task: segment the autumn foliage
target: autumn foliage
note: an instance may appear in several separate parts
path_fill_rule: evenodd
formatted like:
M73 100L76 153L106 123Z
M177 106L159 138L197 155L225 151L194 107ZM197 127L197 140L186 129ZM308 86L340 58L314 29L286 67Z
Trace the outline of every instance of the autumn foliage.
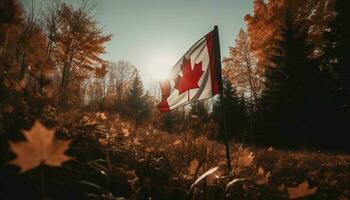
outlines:
M223 59L223 84L221 97L197 102L161 115L156 106L162 98L157 83L144 84L138 67L125 60L114 62L103 59L104 49L113 36L103 30L93 14L94 5L86 1L72 5L64 1L45 2L45 9L25 9L23 1L13 0L0 0L0 199L164 199L168 200L195 199L330 199L345 200L350 199L350 163L348 139L350 113L349 64L349 16L350 4L348 0L253 0L253 12L243 17L247 27L240 30L229 48L229 55ZM191 63L191 59L184 58L175 85L180 94L199 87L198 82L203 74L202 63ZM229 144L232 170L227 170L225 142Z

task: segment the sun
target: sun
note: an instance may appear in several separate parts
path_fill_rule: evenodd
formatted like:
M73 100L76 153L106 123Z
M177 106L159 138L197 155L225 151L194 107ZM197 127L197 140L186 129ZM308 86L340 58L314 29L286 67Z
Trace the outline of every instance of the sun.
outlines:
M170 69L174 66L176 61L174 59L170 54L157 54L160 56L155 56L150 59L148 65L148 73L152 79L156 80L157 81L161 81L167 79L169 74Z

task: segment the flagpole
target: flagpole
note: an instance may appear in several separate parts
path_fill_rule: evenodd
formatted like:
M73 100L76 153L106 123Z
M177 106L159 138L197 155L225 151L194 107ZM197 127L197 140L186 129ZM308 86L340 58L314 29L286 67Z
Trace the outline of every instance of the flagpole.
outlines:
M220 110L223 120L223 123L220 125L223 131L222 131L224 138L224 142L226 151L227 169L228 173L230 173L232 169L231 165L230 150L227 132L226 112L225 111L223 99L223 85L221 69L221 58L220 47L219 36L218 27L216 24L214 27L214 38L215 46L214 44L215 52L215 58L219 58L216 60L217 70L217 75L219 82L219 87L220 105L221 109Z

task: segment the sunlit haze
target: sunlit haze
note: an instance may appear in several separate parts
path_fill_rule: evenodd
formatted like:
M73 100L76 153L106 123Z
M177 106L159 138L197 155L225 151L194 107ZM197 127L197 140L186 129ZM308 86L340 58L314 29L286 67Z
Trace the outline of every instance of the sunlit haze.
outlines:
M228 56L228 47L233 44L235 36L238 32L240 28L245 28L244 16L252 10L252 0L229 0L213 1L209 0L197 1L190 1L180 0L176 1L164 0L143 0L137 1L131 0L127 1L119 0L100 0L97 6L97 19L106 34L110 33L114 35L111 41L107 43L106 47L107 53L102 57L113 62L120 60L126 60L137 66L146 85L152 80L158 80L166 76L168 71L193 44L208 32L212 30L215 24L219 26L222 57Z

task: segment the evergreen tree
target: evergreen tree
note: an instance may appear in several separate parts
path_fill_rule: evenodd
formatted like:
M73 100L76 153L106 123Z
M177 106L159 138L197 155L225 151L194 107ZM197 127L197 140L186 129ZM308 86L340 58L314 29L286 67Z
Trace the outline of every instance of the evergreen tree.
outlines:
M161 126L160 128L165 131L170 132L173 130L175 123L175 117L172 112L168 112L161 115Z
M350 24L349 20L350 16L349 10L350 8L350 2L346 0L335 0L335 19L330 23L330 27L325 34L326 40L327 42L325 46L325 62L327 66L334 74L336 85L336 95L337 97L336 102L341 109L348 113L350 112L350 50Z
M258 131L262 133L260 140L267 139L269 143L273 141L277 143L285 142L292 145L299 143L307 144L310 139L309 133L313 131L313 121L318 109L320 108L320 91L318 83L320 76L320 72L316 62L308 57L314 49L308 43L306 39L307 35L307 31L302 24L293 22L291 15L287 10L284 17L284 22L281 28L279 39L275 39L273 51L268 54L270 63L266 68L265 76L266 80L265 90L264 90L260 107L262 112L260 118Z
M328 109L330 118L329 116L327 123L329 125L327 131L335 133L330 142L349 149L348 144L345 143L350 125L349 121L350 117L350 42L350 1L346 0L335 0L335 18L329 25L329 29L326 29L325 34L325 44L323 48L324 51L323 70L332 74L333 79L328 79L323 85L327 92L329 105Z
M184 111L179 109L176 109L166 113L162 113L160 119L160 128L165 131L169 132L173 132L178 133L182 132L185 126L184 123L186 120ZM158 121L157 124L159 123Z
M150 99L147 93L145 94L144 92L143 85L138 72L137 72L135 77L132 83L129 94L127 98L127 113L131 118L135 120L136 125L140 125L141 124L148 119L150 112Z
M213 110L213 115L214 121L221 125L221 131L220 139L224 138L223 137L224 126L226 126L228 138L232 138L241 139L240 136L245 130L247 123L246 111L245 102L243 98L237 96L236 90L233 88L232 84L229 80L225 79L223 81L223 108L219 99L214 103ZM223 119L224 115L226 119L224 119ZM223 120L226 120L224 123Z
M207 123L209 120L209 115L207 105L206 106L205 101L200 101L198 102L192 103L191 106L189 113L189 116L193 118L197 118L201 120L203 123Z
M187 119L185 123L185 127L189 128L191 130L197 135L198 135L203 133L203 129L205 129L204 125L208 123L209 121L209 113L208 108L205 101L200 101L192 103L189 111L187 114Z

